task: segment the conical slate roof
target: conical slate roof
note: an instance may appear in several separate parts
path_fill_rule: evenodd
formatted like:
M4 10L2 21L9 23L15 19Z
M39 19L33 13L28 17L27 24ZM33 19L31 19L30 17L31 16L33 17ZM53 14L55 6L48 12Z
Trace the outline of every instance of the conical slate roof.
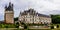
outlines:
M38 13L35 13L37 12L33 9L28 9L30 10L27 10L23 12L22 11L20 15L27 15L28 12L30 15L35 15L35 16L39 15L37 16L49 17L50 19L50 16Z

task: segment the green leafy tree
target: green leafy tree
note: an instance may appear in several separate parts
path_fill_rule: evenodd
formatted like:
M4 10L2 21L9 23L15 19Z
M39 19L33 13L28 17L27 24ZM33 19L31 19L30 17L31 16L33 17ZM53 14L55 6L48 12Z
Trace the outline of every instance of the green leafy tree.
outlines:
M18 22L15 24L16 28L19 28L19 22Z
M52 23L56 24L60 24L60 15L51 15L52 21Z
M17 17L13 19L15 20L13 21L18 21L18 17Z

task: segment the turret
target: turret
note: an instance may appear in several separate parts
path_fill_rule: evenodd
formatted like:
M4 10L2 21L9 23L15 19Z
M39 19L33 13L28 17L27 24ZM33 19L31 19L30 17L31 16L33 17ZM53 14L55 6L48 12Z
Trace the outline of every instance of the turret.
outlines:
M10 1L9 3L9 4L8 8L6 4L5 9L5 11L13 11L13 3L12 5Z
M5 8L5 16L4 14L5 23L9 23L13 24L14 22L14 14L13 7L13 3L12 5L10 1L9 4L9 6L6 5Z

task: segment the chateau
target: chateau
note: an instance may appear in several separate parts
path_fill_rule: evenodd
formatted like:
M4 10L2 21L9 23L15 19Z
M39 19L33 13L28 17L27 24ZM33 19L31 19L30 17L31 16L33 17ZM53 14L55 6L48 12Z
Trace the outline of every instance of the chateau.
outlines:
M33 9L31 9L31 8L23 12L20 12L18 20L19 22L23 22L27 24L34 24L32 23L37 24L51 24L51 17L50 16L38 13ZM13 25L14 21L14 15L13 4L12 5L10 1L9 6L5 6L5 10L4 19L5 23L12 23Z
M50 16L38 13L33 9L32 10L31 8L23 12L20 12L19 19L20 22L23 22L27 24L51 24L51 17Z
M14 14L13 7L13 3L12 5L10 1L9 6L5 6L5 12L4 19L5 23L9 23L13 24L14 22Z

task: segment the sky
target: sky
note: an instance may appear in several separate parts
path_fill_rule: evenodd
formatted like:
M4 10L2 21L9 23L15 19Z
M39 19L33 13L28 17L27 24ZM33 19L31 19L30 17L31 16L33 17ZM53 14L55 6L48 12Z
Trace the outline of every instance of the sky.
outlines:
M0 21L3 20L4 20L4 13L5 9L4 8L6 4L8 7L9 2L13 3L14 5L14 17L18 17L20 12L24 12L22 11L27 10L30 8L33 8L36 12L47 15L54 14L60 14L60 0L0 0Z

